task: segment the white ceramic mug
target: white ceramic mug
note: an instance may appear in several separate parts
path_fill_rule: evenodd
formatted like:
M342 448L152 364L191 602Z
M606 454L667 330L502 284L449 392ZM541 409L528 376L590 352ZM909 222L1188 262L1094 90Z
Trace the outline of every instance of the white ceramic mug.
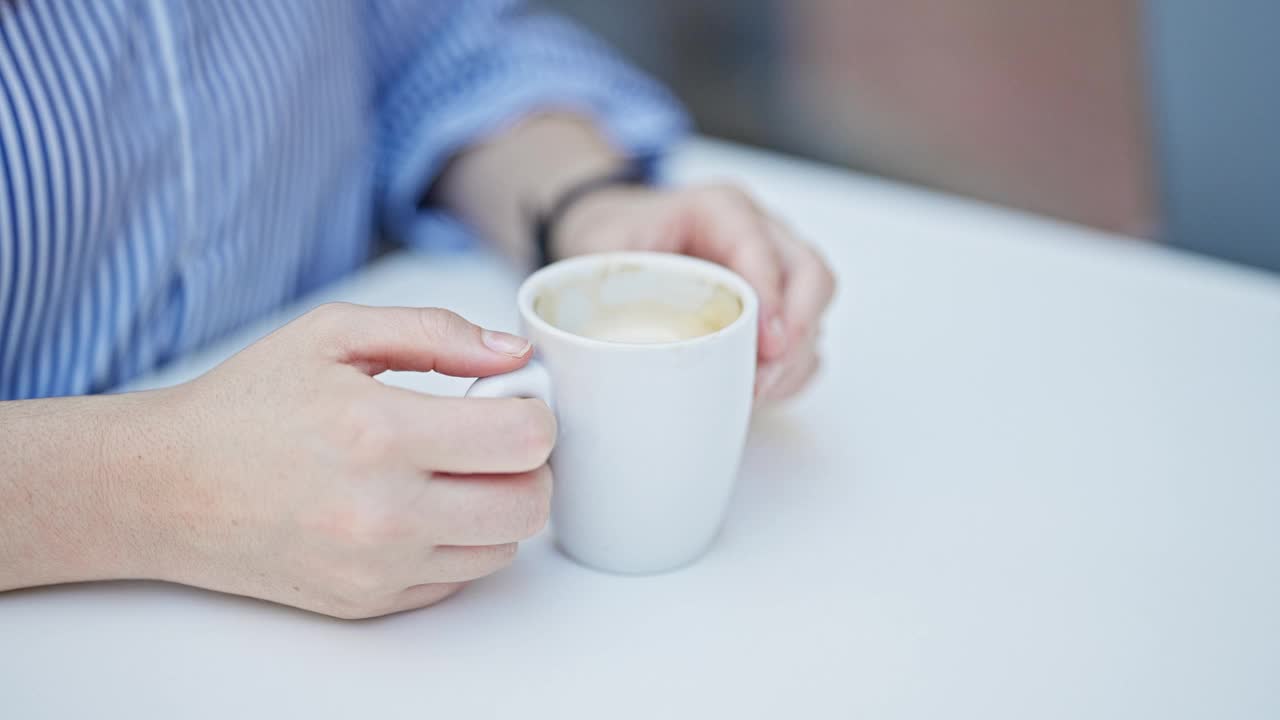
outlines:
M536 358L519 371L475 381L467 395L483 397L521 396L542 398L553 409L559 422L559 437L551 458L553 474L552 527L561 550L583 564L608 571L639 574L661 572L691 563L709 547L722 522L738 469L753 401L758 317L757 297L749 285L732 271L706 261L665 253L630 252L589 255L554 263L531 275L520 287L517 300L524 333L534 343ZM600 310L653 302L678 311L702 312L713 295L722 312L726 295L738 310L723 328L694 337L666 342L620 342L575 334Z

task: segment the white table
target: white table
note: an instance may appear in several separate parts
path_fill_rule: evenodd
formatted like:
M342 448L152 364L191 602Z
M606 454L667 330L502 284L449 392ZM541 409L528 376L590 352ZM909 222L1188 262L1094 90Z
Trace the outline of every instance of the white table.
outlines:
M515 566L435 608L372 621L344 622L246 599L145 582L74 586L0 594L0 717L481 717L1258 718L1280 716L1280 283L1276 278L1061 224L723 144L699 141L679 155L674 172L683 179L732 178L746 183L827 252L842 281L825 336L826 373L797 403L756 418L729 521L710 555L692 568L653 578L614 577L578 567L555 552L545 535L525 545ZM438 259L398 253L323 295L368 303L445 304L484 324L513 327L515 274L487 254ZM320 298L314 298L153 379L151 384L179 381L198 372ZM404 374L389 380L434 392L460 392L466 382Z

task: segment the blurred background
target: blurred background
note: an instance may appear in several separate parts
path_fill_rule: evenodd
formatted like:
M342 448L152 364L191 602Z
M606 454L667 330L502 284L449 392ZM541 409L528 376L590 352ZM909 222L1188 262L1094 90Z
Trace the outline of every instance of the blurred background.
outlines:
M543 2L597 32L675 90L707 134L827 161L1280 272L1280 56L1273 39L1280 26L1280 3L1273 0L778 0L652 0L642 3L601 0L547 0Z

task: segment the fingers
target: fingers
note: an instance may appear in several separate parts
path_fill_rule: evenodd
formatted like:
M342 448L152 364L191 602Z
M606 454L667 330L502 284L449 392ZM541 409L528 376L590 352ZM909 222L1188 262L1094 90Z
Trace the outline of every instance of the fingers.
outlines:
M821 256L757 206L744 191L731 185L717 184L655 195L652 191L600 192L584 200L563 228L570 254L628 248L681 252L716 262L737 272L752 285L760 298L759 357L766 364L780 359L817 324L834 292L834 278Z
M788 342L794 343L813 332L834 295L835 289L835 278L826 263L812 247L797 238L783 223L771 218L769 222L771 234L785 267L785 286L783 294L781 314Z
M755 392L757 403L765 404L784 399L798 393L812 378L819 368L820 360L816 345L817 333L810 333L798 343L794 343L784 358L774 362L762 365L758 368Z
M785 338L779 314L782 301L783 281L782 260L772 238L768 220L745 193L734 187L717 185L697 190L689 197L694 211L687 246L687 253L724 265L738 273L755 289L760 301L760 354L763 359L774 359L785 350Z
M391 449L406 458L419 470L452 473L520 473L534 470L546 462L553 448L558 430L555 416L542 400L521 398L449 398L426 395L410 390L388 386L379 388L381 404L388 416Z
M431 551L424 574L430 576L435 583L443 582L454 583L466 582L490 575L510 565L515 560L518 545L514 542L499 545L481 546L438 546Z
M437 536L437 543L456 546L491 546L517 542L534 536L544 528L549 518L552 481L551 471L545 465L532 472L509 475L435 475L430 481L431 517L424 520Z
M762 352L762 363L758 373L756 393L759 401L766 403L780 400L798 393L818 371L819 359L816 350L816 339L821 320L835 293L835 279L826 263L814 249L797 238L785 225L769 217L770 234L784 267L784 286L780 312L775 321L777 326L766 329L782 339L775 338L776 354L769 356Z
M771 402L782 400L791 397L799 392L810 382L817 373L821 364L820 357L815 353L809 352L797 362L790 365L787 370L778 381L766 401Z
M528 341L513 335L484 329L447 310L435 308L373 307L342 303L333 303L318 307L293 323L295 331L308 333L320 347L332 353L337 361L354 366L373 376L385 370L434 371L453 376L478 377L507 372L522 366L529 360L531 347Z
M412 586L400 592L385 608L381 608L377 615L391 614L429 606L439 602L455 594L465 586L465 582L449 582L447 583L431 583Z

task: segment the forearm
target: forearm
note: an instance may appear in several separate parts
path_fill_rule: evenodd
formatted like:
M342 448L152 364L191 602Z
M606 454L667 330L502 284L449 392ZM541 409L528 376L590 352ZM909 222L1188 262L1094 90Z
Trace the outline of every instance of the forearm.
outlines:
M147 509L153 501L147 494L173 446L172 423L160 416L162 392L7 402L0 403L0 547L0 590L67 582L146 576L146 558L156 550L149 534L153 528Z
M548 208L565 189L584 179L611 169L620 161L620 155L587 119L566 112L535 115L486 142L463 151L452 161L434 189L434 199L494 242L507 254L521 264L528 264L533 255L530 233L532 214Z

